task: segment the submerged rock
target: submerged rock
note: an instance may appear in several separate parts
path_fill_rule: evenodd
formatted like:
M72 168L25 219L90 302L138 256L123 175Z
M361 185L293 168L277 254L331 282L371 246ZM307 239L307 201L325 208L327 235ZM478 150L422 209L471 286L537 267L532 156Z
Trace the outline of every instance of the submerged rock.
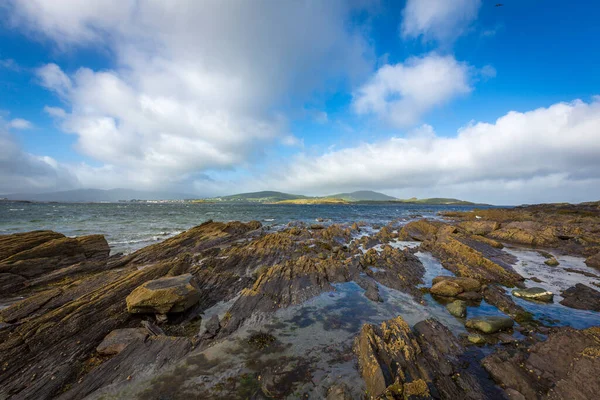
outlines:
M365 290L364 296L370 300L376 302L384 302L380 295L379 290L377 283L373 280L368 278L358 277L354 281L362 288Z
M452 315L459 318L464 318L467 314L467 310L466 301L457 300L453 302L446 305L446 308L449 312Z
M475 329L487 334L498 332L502 330L507 330L512 328L514 324L513 320L511 318L498 316L488 316L486 317L473 318L466 321L465 326L468 328Z
M136 340L145 340L148 336L147 330L143 328L126 328L124 329L119 329L111 331L98 346L95 350L101 355L112 355L120 353L123 350L132 342Z
M531 347L497 351L483 359L482 364L495 380L506 389L507 394L512 392L515 396L509 398L523 398L528 400L541 399L595 399L600 391L600 328L595 327L583 330L577 330L570 328L558 328L554 333L550 333L547 340L535 344Z
M328 389L327 394L326 400L352 400L352 397L348 388L344 383L340 383L332 386Z
M488 341L486 339L483 335L476 333L472 333L467 336L468 341L474 344L484 344Z
M128 312L131 313L151 313L162 314L182 312L197 304L200 298L200 294L191 274L186 274L178 276L162 278L147 282L134 290L126 299Z
M553 298L553 293L543 288L537 287L531 287L533 288L521 289L514 289L512 292L513 295L517 297L544 302L552 302Z
M600 311L600 292L590 287L580 283L561 292L562 299L559 304L572 308L585 310Z
M522 323L526 321L530 321L533 319L533 315L525 310L524 308L516 304L510 296L506 294L504 288L497 285L488 285L483 291L483 295L486 302L496 307L506 314L512 317L516 321Z

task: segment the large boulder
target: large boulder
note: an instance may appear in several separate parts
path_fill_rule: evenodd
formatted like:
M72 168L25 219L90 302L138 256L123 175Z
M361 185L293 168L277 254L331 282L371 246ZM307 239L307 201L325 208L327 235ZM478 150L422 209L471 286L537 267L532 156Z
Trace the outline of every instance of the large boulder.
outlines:
M511 329L513 327L514 323L512 319L507 317L497 316L487 316L485 317L473 318L466 321L465 326L471 329L475 329L487 334L494 333L503 330Z
M590 287L580 283L561 292L562 299L559 304L572 308L585 310L600 311L600 292Z
M162 314L182 312L194 306L200 299L200 293L191 273L178 276L162 278L147 282L137 288L126 298L127 308L129 313L153 313Z
M511 292L514 296L530 300L545 302L552 302L553 298L553 293L543 288L537 287L531 287L533 288L521 289L515 289Z
M472 278L466 277L439 276L433 279L432 282L434 285L440 282L445 281L449 281L455 283L461 287L464 292L476 292L480 291L481 287L481 283L477 280Z
M454 282L447 280L443 280L434 284L430 289L430 293L440 296L449 297L454 297L464 291L464 290L461 286Z

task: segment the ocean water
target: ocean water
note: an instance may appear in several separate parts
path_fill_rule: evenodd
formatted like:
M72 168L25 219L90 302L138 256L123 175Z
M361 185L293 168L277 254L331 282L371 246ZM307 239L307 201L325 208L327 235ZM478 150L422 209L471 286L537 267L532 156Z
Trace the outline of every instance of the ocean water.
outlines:
M315 223L317 218L325 219L325 223L349 223L363 221L371 225L383 225L395 220L403 222L422 217L437 218L440 211L472 210L473 206L447 206L374 204L342 205L279 205L257 204L209 204L177 203L152 204L134 203L100 203L96 204L64 203L24 203L0 202L0 234L8 234L43 229L53 230L69 236L78 236L90 234L104 234L114 253L122 252L127 253L172 236L211 219L217 221L244 221L259 220L265 225L280 227L292 221Z

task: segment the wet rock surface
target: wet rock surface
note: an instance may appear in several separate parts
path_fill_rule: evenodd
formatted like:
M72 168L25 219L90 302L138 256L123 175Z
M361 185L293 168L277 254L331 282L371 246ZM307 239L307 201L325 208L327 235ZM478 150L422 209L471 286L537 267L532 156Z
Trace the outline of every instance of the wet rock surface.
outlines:
M514 324L514 322L511 318L495 316L491 316L489 317L485 317L469 319L466 321L465 326L468 328L474 329L487 334L491 333L495 333L504 330L508 330L512 328Z
M571 308L596 311L600 311L600 292L590 287L583 284L578 284L562 292L561 295L564 298L559 303Z
M582 279L591 286L595 275L590 271L600 247L597 228L599 203L576 206L550 205L446 214L447 221L393 221L379 228L362 224L337 225L324 218L317 227L295 222L279 229L268 229L257 222L207 222L169 239L129 254L109 257L109 246L101 235L72 238L50 231L0 236L0 398L30 399L129 398L320 398L343 399L384 396L388 398L494 399L511 398L583 398L597 392L599 328L578 329L553 327L569 322L568 311L592 320L600 308L599 291L581 283L561 292L561 303L547 304L523 299L541 300L555 276L569 273L570 283ZM523 261L510 243L547 248L561 265L553 268L541 261L538 288L526 288L517 268Z
M553 293L543 288L535 287L524 289L515 289L511 292L514 296L536 301L547 302L552 302L553 298Z
M591 328L581 331L570 328L559 328L548 335L548 339L525 349L507 350L501 350L485 358L481 363L495 380L508 390L526 399L595 399L600 388L600 330L596 328Z

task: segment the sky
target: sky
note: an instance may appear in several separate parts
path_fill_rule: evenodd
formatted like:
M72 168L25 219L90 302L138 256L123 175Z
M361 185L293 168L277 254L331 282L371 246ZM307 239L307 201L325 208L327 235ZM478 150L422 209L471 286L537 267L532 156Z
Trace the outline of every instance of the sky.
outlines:
M400 198L450 197L495 204L592 201L600 199L600 5L597 1L517 0L471 0L345 1L247 0L6 0L0 3L0 193L35 193L82 188L165 190L205 197L268 189L316 196L355 190L377 190Z

